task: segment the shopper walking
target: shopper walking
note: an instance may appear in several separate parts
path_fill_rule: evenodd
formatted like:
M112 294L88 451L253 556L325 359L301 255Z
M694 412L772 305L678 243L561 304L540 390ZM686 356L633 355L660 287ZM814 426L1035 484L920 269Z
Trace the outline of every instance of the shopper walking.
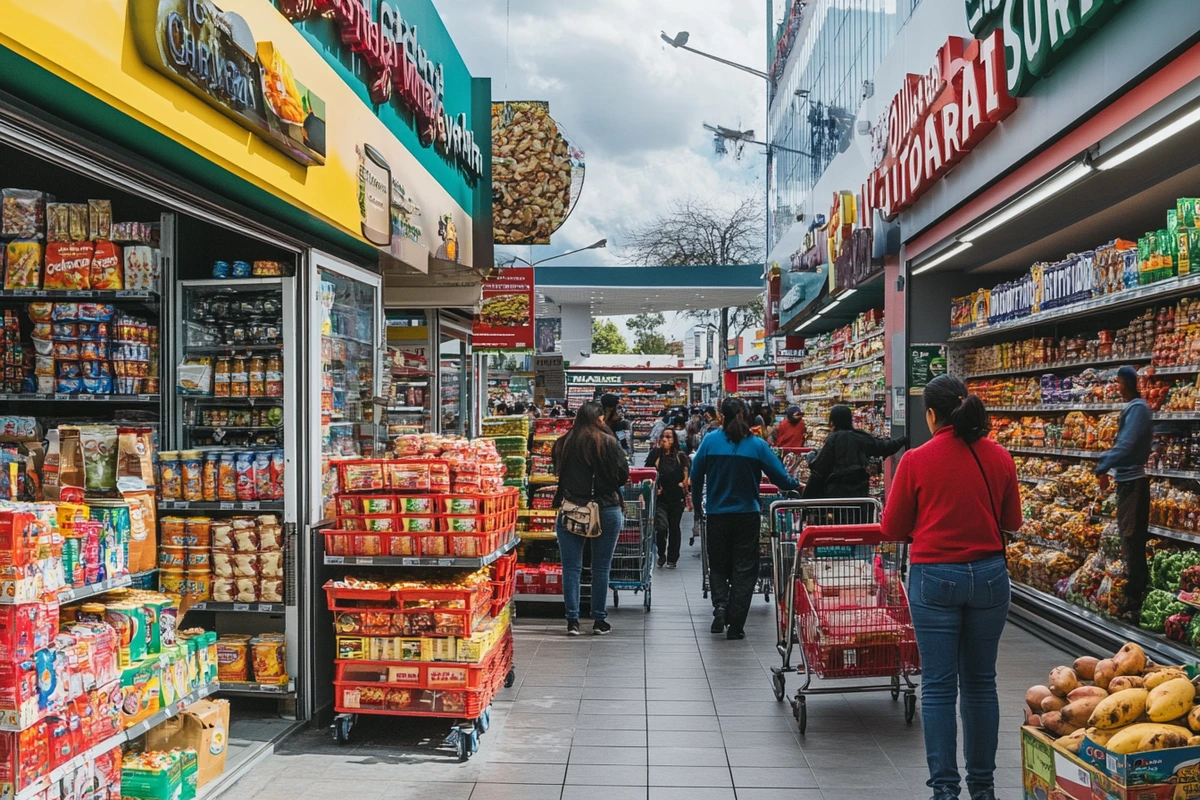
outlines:
M805 491L805 498L864 498L869 496L870 477L869 460L874 457L888 457L907 445L907 438L895 439L877 438L866 432L853 427L853 413L847 405L835 405L831 410L829 418L831 430L820 449L810 463L810 479Z
M1139 393L1137 372L1133 367L1123 366L1118 370L1117 379L1120 394L1126 405L1120 414L1118 433L1113 447L1100 458L1095 467L1101 490L1107 494L1111 486L1110 470L1115 478L1117 499L1117 524L1121 539L1122 557L1127 568L1126 610L1133 613L1139 610L1148 586L1149 577L1146 559L1150 505L1150 481L1144 468L1151 452L1153 426L1151 409Z
M650 450L645 466L657 469L657 503L655 525L658 556L656 566L675 570L679 558L681 542L681 520L686 506L691 505L688 487L690 462L679 446L679 432L673 428L667 428L662 432L657 445Z
M774 443L776 447L786 450L796 450L806 446L807 434L806 424L803 415L802 409L798 405L793 405L788 408L784 419L776 426Z
M691 478L693 506L698 511L703 508L706 516L710 589L713 605L712 633L726 631L728 639L742 639L759 567L760 511L758 486L763 473L781 490L794 490L800 485L791 477L765 441L751 434L746 404L735 398L726 398L721 405L722 431L705 436L693 460Z
M926 421L933 438L901 459L891 486L882 525L887 538L911 541L909 600L922 666L922 719L933 800L955 800L961 789L957 760L956 700L960 700L968 796L972 800L992 800L999 722L996 676L997 651L1009 608L1010 588L1002 531L1016 531L1023 522L1015 464L1005 449L986 438L989 422L982 400L969 393L961 380L945 375L933 379L924 390Z
M610 393L606 393L601 396L600 403L603 409L603 422L614 435L627 457L632 457L632 430L628 421L624 419L619 407L620 399L618 395Z
M561 511L555 526L563 568L563 593L568 635L580 635L580 590L585 547L590 548L592 584L591 589L591 609L594 635L604 635L611 631L606 611L611 563L619 535L624 523L623 506L620 490L629 479L629 466L624 452L602 418L602 406L591 401L581 406L570 431L554 443L551 455L555 473L559 480L553 507L561 510L564 500L583 506L596 502L600 511L600 536L589 538L570 532L563 523Z
M662 433L668 426L668 419L672 413L669 410L665 409L660 412L651 429L648 436L649 446L652 448L656 447Z

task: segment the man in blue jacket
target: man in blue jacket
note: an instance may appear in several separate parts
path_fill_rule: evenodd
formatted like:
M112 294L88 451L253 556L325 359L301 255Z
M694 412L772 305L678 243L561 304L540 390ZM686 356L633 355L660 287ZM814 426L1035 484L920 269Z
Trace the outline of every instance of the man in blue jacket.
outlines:
M1100 458L1095 468L1102 492L1107 493L1110 487L1110 469L1117 484L1117 520L1128 577L1126 592L1127 610L1137 612L1147 589L1149 578L1146 555L1150 509L1150 481L1144 469L1152 448L1153 421L1152 412L1138 390L1137 371L1129 365L1118 369L1117 381L1121 397L1127 404L1120 414L1118 433L1113 447Z
M758 487L763 473L782 490L796 490L799 486L766 442L751 434L745 402L727 397L721 405L722 430L706 435L692 461L691 481L694 507L698 513L703 507L707 523L706 545L708 557L710 590L714 609L711 631L716 634L725 631L728 639L742 639L759 569L760 511Z

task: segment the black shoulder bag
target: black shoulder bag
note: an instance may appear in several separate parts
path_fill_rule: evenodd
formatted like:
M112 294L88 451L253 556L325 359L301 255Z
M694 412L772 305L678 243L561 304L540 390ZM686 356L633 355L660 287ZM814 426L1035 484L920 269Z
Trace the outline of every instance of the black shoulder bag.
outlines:
M996 508L995 500L990 487L990 482L983 467L980 459L974 449L972 444L967 443L967 447L975 461L983 478L989 498L989 506L992 511L993 518L997 525L997 530L998 536L1001 546L1005 551L1005 557L1007 561L1007 552L1004 534L1001 523L1001 518Z

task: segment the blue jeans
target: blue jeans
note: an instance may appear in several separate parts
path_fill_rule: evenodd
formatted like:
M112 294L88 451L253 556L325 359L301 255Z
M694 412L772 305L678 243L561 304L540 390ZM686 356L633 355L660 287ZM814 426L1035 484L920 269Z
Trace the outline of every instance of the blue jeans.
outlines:
M955 716L956 699L961 692L961 715L963 723L963 743L968 793L992 788L998 738L999 708L996 685L996 665L999 641L1007 619L1011 593L1006 562L1001 555L969 563L913 564L910 571L909 602L921 659L922 720L930 779L926 782L938 800L958 797L961 788L956 755L957 726Z
M570 533L559 524L556 529L563 569L563 593L566 619L579 619L580 609L581 576L585 547L591 546L591 611L593 620L603 620L607 617L606 606L611 564L616 545L624 523L623 506L601 507L601 536L589 539Z

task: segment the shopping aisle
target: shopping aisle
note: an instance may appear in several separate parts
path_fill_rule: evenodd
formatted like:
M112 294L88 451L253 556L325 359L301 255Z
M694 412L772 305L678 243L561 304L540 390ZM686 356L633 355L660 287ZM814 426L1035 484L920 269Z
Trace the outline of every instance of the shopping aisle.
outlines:
M609 616L615 632L608 637L566 637L561 619L523 617L516 625L517 685L500 693L494 725L482 739L479 753L464 765L423 738L443 735L443 727L409 719L363 718L346 745L336 745L326 731L306 731L289 741L224 797L234 800L290 800L294 798L374 800L729 800L741 800L928 799L920 718L911 727L904 723L902 706L886 694L838 695L810 698L808 735L800 737L788 706L774 701L767 671L777 661L772 606L757 596L744 641L732 642L708 633L712 610L701 594L699 547L686 547L678 570L656 572L651 613L623 592L621 607ZM1068 656L1010 625L1000 656L1002 727L997 796L1002 800L1020 799L1019 728L1024 692Z

